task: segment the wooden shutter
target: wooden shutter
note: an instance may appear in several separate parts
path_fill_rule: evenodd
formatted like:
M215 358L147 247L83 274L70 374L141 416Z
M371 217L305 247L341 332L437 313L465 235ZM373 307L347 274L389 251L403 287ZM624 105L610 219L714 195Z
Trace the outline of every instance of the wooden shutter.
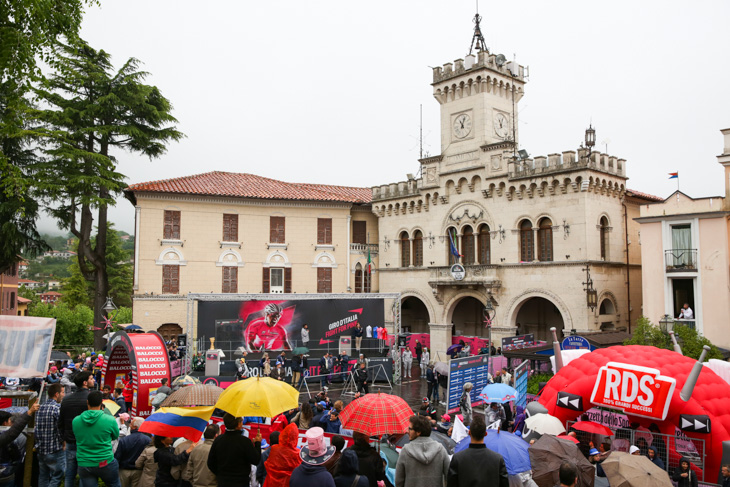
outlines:
M411 263L410 252L410 241L407 233L403 232L401 236L401 267L409 267Z
M292 269L290 268L285 268L284 271L284 292L287 293L291 293L292 291Z
M222 293L237 293L237 280L238 268L236 267L226 266L222 268L223 272Z
M360 269L356 269L355 274L355 293L362 293L363 291L363 271Z
M270 219L270 243L285 243L285 217L271 216Z
M413 243L414 265L415 266L419 267L423 266L423 240L422 235L419 231L414 238Z
M269 293L270 291L270 270L268 267L264 267L263 270L263 277L262 292L265 293Z
M479 229L479 264L490 264L491 257L490 254L490 235L488 227L484 225Z
M318 218L317 223L317 244L332 244L332 218Z
M545 219L540 222L540 227L538 231L538 253L539 251L538 259L541 261L553 261L552 236L552 226L550 220Z
M168 239L173 239L180 240L180 211L164 210L164 217L163 238Z
M352 228L353 232L352 237L352 243L363 244L367 244L367 230L366 221L353 221L352 223L353 227Z
M223 214L223 241L230 242L238 242L238 214Z
M332 293L332 287L331 283L332 277L332 268L317 268L317 276L318 280L317 285L318 293Z
M163 277L162 294L179 294L179 266L175 265L163 265Z

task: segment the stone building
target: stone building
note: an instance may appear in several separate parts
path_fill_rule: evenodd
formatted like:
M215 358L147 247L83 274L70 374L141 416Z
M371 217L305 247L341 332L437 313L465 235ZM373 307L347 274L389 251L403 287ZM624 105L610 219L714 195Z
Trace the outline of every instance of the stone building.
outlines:
M369 292L378 286L376 273L367 273L368 254L377 267L377 220L370 207L371 192L368 188L288 183L249 174L211 172L174 179L133 184L124 192L135 207L135 239L133 317L135 323L148 330L157 330L165 337L183 332L187 317L186 297L188 293L320 293Z
M415 333L430 333L432 349L444 351L451 342L451 334L486 336L482 313L488 299L496 311L493 339L514 335L520 322L520 333L534 333L537 339L547 339L552 325L564 333L630 328L641 313L641 273L638 226L639 205L659 199L626 188L626 160L591 150L593 130L587 131L587 147L535 157L518 150L518 106L527 82L523 67L485 50L433 69L433 93L441 112L441 153L421 160L421 178L373 187L372 210L378 218L380 241L379 291L403 293L402 322L405 329ZM464 276L451 273L455 259L450 250L452 240L462 257Z

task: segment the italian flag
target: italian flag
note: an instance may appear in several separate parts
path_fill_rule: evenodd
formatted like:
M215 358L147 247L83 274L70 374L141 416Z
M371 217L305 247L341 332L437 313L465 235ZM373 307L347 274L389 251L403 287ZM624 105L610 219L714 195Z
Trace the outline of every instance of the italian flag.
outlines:
M368 248L367 270L367 272L370 274L372 270L373 265L371 257L370 249Z

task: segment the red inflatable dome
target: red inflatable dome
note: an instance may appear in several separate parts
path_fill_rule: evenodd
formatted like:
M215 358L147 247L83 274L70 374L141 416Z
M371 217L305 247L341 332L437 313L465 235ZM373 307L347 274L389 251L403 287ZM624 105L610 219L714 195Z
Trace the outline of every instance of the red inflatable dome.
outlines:
M546 385L539 400L551 415L558 417L561 421L574 420L593 405L592 396L596 403L616 401L614 409L624 410L631 421L646 426L653 422L658 425L662 433L675 436L675 427L681 427L688 437L704 440L706 449L705 480L713 482L720 470L723 452L723 442L730 440L730 385L708 368L703 367L689 399L685 401L679 396L696 361L672 351L646 346L615 346L585 354L562 368ZM706 431L697 432L685 427L692 416L701 418L700 425L706 424L702 417L709 419ZM622 373L631 376L627 381L622 378ZM634 404L625 403L627 396ZM656 369L660 374L652 373L651 369ZM664 420L659 419L656 414L664 416Z

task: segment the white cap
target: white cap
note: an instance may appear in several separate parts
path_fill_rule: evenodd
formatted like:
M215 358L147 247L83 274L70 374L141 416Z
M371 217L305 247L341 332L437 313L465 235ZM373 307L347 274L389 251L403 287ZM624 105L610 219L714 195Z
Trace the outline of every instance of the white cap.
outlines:
M632 454L633 454L640 451L640 450L637 446L633 445L632 445L629 450L629 453Z

